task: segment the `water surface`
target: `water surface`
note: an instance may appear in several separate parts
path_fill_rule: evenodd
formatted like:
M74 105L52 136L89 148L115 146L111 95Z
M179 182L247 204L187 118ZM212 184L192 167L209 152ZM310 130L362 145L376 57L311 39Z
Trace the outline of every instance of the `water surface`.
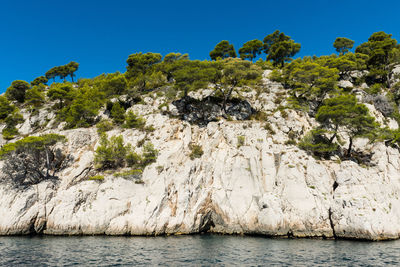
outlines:
M110 237L104 236L82 237L60 237L46 236L24 237L0 237L0 266L71 266L75 265L86 266L133 266L165 265L228 266L321 266L391 266L400 265L400 241L376 242L370 242L298 239L272 239L261 237L254 237L211 235L196 235L194 236L147 237Z

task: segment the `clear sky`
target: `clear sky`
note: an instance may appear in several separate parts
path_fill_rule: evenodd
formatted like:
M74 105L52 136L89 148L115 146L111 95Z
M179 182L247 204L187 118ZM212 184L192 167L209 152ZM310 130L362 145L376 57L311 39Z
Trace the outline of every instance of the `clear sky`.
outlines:
M356 45L366 41L373 32L384 31L391 34L400 41L400 1L396 0L302 0L249 0L245 1L207 0L198 1L122 0L0 0L0 56L2 63L0 74L0 92L4 92L13 80L21 79L29 82L52 67L74 61L81 63L77 77L93 77L103 73L119 71L124 72L128 55L137 52L157 52L164 55L170 52L189 53L190 59L209 59L209 53L220 40L230 40L238 50L244 42L257 38L261 40L267 35L278 29L302 44L300 56L330 54L334 52L332 45L336 37L347 37L356 41Z

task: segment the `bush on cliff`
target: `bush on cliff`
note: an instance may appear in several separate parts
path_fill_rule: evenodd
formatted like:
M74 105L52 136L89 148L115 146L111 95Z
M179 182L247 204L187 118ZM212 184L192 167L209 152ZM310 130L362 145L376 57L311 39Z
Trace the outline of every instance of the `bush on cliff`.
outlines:
M132 167L136 169L144 169L148 165L156 161L158 153L153 144L149 142L144 144L142 154L140 155L136 153L133 147L129 144L125 145L124 140L122 136L113 136L109 139L105 133L102 133L100 141L100 146L96 149L95 154L95 160L96 168L100 170L110 169L114 169L127 166Z
M0 159L5 161L2 168L3 180L12 182L15 186L27 186L37 184L45 180L57 178L56 173L66 166L67 158L62 152L62 150L56 146L57 143L67 141L64 136L56 134L47 134L39 136L32 136L26 137L18 141L4 145L0 151Z
M125 166L125 159L127 151L124 141L122 136L112 136L109 140L107 135L103 133L100 140L100 146L96 149L95 154L95 163L97 169L111 169Z

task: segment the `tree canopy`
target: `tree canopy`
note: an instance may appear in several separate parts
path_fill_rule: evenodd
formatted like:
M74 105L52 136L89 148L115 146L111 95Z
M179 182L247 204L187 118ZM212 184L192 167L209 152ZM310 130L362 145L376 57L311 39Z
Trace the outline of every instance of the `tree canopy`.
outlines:
M377 126L374 118L370 116L368 108L363 104L357 102L355 96L348 94L344 94L324 100L324 104L319 109L316 115L316 120L321 123L321 126L326 129L332 131L333 135L330 139L330 143L336 138L339 131L345 132L349 137L349 144L347 152L347 155L350 156L354 137L355 138L373 134Z
M41 76L36 78L31 82L31 86L36 86L42 84L47 84L48 80L45 76Z
M382 31L380 32L375 32L369 37L368 42L363 43L356 48L356 53L360 53L364 54L368 56L367 65L370 72L369 77L370 84L378 82L382 83L386 83L388 87L391 87L390 80L391 71L394 66L393 62L394 63L400 63L400 47L396 40L391 37L393 36Z
M340 55L344 55L345 54L351 49L352 49L355 42L353 40L343 37L338 37L334 42L333 46Z
M74 81L75 73L78 69L79 67L79 63L72 61L65 65L59 66L57 66L52 68L45 73L45 78L47 79L51 79L55 80L56 77L60 77L59 78L64 80L65 82L66 77L70 76L73 83Z
M253 59L257 57L257 55L261 54L263 50L263 43L259 40L255 39L247 42L239 49L240 58L245 59L250 59L252 62L253 60Z
M161 54L155 53L151 53L151 52L143 54L140 52L141 53L132 54L128 56L127 62L128 66L126 67L127 69L127 77L133 77L138 75L139 74L145 74L147 70L153 66L155 64L160 63L162 58Z
M288 62L292 60L292 57L300 51L301 46L299 43L295 43L290 37L281 32L277 30L273 33L268 35L263 39L264 45L264 51L267 55L267 60L272 60L275 66L279 66L283 67L285 62Z
M212 60L223 59L231 57L235 58L237 55L235 50L233 44L231 44L226 40L222 40L224 41L219 42L215 47L210 53L210 57Z
M308 58L304 59L298 59L289 64L284 68L283 73L285 81L292 89L292 95L298 104L309 106L313 111L318 108L324 98L331 92L335 91L337 88L337 82L339 73L337 69L324 66L313 60Z
M7 88L5 96L10 100L15 100L21 103L23 103L25 100L25 94L28 89L30 89L30 84L25 81L19 80L17 80L12 82L11 86Z

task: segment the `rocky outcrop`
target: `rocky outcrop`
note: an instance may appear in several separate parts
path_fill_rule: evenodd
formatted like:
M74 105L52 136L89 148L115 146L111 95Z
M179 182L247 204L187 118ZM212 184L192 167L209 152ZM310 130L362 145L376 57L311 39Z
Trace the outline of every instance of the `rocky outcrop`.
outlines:
M319 161L294 146L283 145L280 140L270 136L259 122L213 122L204 127L195 126L157 114L146 118L157 129L150 138L160 152L157 162L145 169L142 178L144 185L108 174L103 182L87 180L87 175L92 167L94 149L99 140L95 129L74 130L61 132L69 138L65 150L72 154L75 160L74 164L60 174L60 179L57 183L45 182L22 191L5 186L0 186L0 231L2 235L37 233L69 235L76 234L141 235L176 234L187 234L203 232L257 234L272 236L361 238L376 240L398 238L400 231L400 202L398 198L400 190L400 159L398 150L378 144L372 146L374 167L365 168L350 161ZM122 134L125 140L135 145L145 134L131 129L122 132L114 131L109 134ZM288 120L280 125L295 129L308 123L293 111ZM190 160L189 143L195 143L201 146L204 152L202 158ZM238 146L238 135L245 137L244 145Z
M55 182L46 181L27 189L16 189L4 184L0 184L0 235L39 233L58 235L104 234L111 235L139 235L190 234L204 232L235 234L259 234L269 236L300 237L349 238L374 240L395 239L400 236L400 152L381 143L369 144L363 140L355 142L355 148L372 153L371 164L367 167L351 161L330 160L324 161L318 160L287 142L293 134L301 136L316 123L306 115L289 110L284 118L282 112L273 108L274 98L278 97L279 87L272 86L269 93L261 93L251 106L268 111L268 122L275 134L265 127L265 122L220 120L199 126L154 111L159 104L158 99L144 107L132 106L133 110L140 109L148 124L157 129L151 133L134 130L117 129L110 131L108 135L123 135L125 142L136 146L145 139L149 139L160 152L156 162L146 168L141 178L144 183L138 183L136 179L115 178L112 173L103 173L105 181L94 181L87 178L93 174L94 151L100 140L95 128L61 131L56 129L44 131L62 133L69 139L62 149L72 157L74 162L59 174L60 179ZM204 153L200 158L190 160L190 144L200 145Z

